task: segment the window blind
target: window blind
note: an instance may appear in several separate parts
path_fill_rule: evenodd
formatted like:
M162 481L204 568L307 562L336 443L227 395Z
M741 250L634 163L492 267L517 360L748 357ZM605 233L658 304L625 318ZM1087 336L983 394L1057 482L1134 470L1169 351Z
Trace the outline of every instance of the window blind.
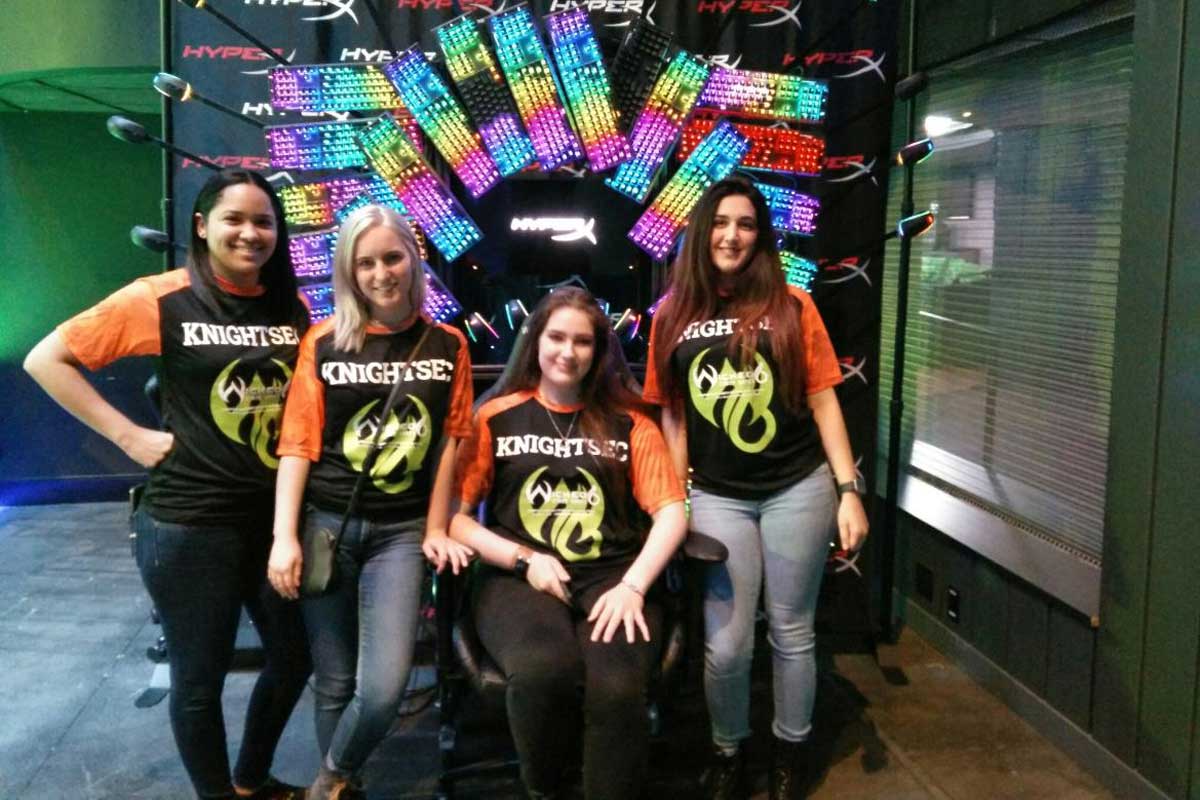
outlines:
M1016 549L1030 536L1098 569L1102 547L1117 274L1132 61L1132 23L1128 20L1064 39L938 71L918 103L918 119L934 137L935 155L915 168L914 209L934 208L938 219L930 232L913 241L905 364L902 471L926 484L921 503L962 501L1002 522ZM892 243L886 255L883 305L881 409L891 393L898 246ZM903 182L895 174L888 199L892 218L898 218ZM880 441L887 441L887 414L881 415Z

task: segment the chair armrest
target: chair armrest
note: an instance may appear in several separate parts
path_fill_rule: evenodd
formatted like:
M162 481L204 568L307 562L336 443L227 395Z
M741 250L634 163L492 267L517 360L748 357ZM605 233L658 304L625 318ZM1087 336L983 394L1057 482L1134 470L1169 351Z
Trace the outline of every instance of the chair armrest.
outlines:
M726 546L715 538L690 529L683 545L683 552L685 557L692 560L709 563L724 563L728 557L728 550Z

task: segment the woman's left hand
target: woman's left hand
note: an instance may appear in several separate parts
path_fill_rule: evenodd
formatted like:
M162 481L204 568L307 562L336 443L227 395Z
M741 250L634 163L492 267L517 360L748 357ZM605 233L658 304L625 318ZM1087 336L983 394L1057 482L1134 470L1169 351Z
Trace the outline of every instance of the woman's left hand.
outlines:
M611 642L616 630L623 624L625 630L627 642L631 644L636 641L636 631L640 629L646 641L650 642L650 634L643 614L644 598L638 593L624 583L619 583L602 595L594 604L588 617L588 622L595 622L590 641Z
M436 572L440 574L446 565L450 565L453 574L458 575L461 570L465 570L474 554L473 550L443 534L427 534L422 543L422 550L425 556L434 566Z
M843 549L850 552L857 551L865 541L869 528L868 519L860 497L854 492L845 492L840 501L837 516L840 542Z

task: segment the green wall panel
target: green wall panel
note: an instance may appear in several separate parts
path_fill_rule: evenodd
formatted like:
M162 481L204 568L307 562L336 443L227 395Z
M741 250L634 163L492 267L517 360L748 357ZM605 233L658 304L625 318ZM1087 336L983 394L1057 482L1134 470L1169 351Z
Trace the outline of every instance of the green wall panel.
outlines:
M1023 684L1039 695L1045 696L1047 672L1047 649L1049 614L1047 597L1029 584L1014 578L1008 585L1007 651L1009 656L1003 667Z
M1160 388L1167 275L1172 218L1172 190L1178 133L1179 66L1182 56L1180 37L1185 0L1139 0L1136 7L1135 50L1131 118L1138 121L1128 154L1123 219L1121 271L1119 276L1114 374L1120 376L1113 386L1107 513L1099 636L1097 641L1093 733L1100 742L1128 763L1139 764L1137 735L1143 684L1148 584L1152 579L1148 558L1152 551L1152 503L1155 481L1155 450L1159 443Z
M1146 661L1140 724L1139 769L1173 795L1184 797L1190 787L1193 798L1200 792L1194 780L1197 718L1198 654L1200 646L1200 591L1196 590L1200 559L1197 525L1200 520L1200 495L1194 484L1200 472L1200 264L1200 160L1200 99L1194 91L1200 72L1200 0L1188 0L1180 33L1183 54L1180 101L1171 256L1167 285L1160 435L1157 457L1146 644Z
M1048 609L1046 699L1058 710L1085 731L1090 726L1092 685L1091 678L1094 655L1095 636L1088 620L1073 610L1051 600Z
M994 37L1002 38L1043 23L1056 17L1088 5L1095 5L1095 2L1081 2L1081 0L1040 0L1031 3L1007 2L1000 0L992 0L996 10L995 14Z
M161 257L133 246L127 235L132 224L160 225L161 160L158 149L125 144L106 134L103 114L0 114L0 235L5 257L5 279L0 284L0 379L6 387L4 404L0 408L0 473L5 481L48 477L126 474L141 471L121 452L58 409L20 368L27 351L60 321L94 303L133 278L161 270ZM146 422L148 409L140 389L151 368L143 359L120 363L91 376L102 392L122 409ZM157 118L139 118L148 127L158 127Z
M4 0L0 28L0 84L16 73L33 73L84 68L109 68L147 65L159 63L159 24L160 0Z
M1009 617L1007 583L1013 578L1002 569L986 559L976 558L974 564L974 583L973 590L976 597L972 607L979 618L974 628L974 645L997 665L1004 665L1008 660L1008 621Z

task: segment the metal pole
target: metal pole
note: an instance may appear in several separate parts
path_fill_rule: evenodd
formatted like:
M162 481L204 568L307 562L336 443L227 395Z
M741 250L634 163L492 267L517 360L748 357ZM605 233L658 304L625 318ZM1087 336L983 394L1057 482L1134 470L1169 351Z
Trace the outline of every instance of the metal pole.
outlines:
M896 312L887 458L885 515L883 524L880 629L881 638L888 642L895 642L899 633L894 607L896 545L898 516L898 490L903 410L903 386L911 244L911 237L904 237L900 240L896 279ZM909 0L907 60L907 73L914 74L916 67L917 19L917 0ZM901 219L913 215L914 164L904 166L904 187L901 205ZM914 97L907 102L905 140L912 141L916 128L916 105Z
M169 245L164 252L163 258L164 270L170 270L175 267L177 258L174 223L174 163L172 155L168 150L163 152L162 215L163 229L166 233ZM162 72L172 73L173 63L173 0L162 0L160 18L160 66ZM174 137L174 126L172 104L165 95L162 99L162 121L161 134L164 141L172 142Z

